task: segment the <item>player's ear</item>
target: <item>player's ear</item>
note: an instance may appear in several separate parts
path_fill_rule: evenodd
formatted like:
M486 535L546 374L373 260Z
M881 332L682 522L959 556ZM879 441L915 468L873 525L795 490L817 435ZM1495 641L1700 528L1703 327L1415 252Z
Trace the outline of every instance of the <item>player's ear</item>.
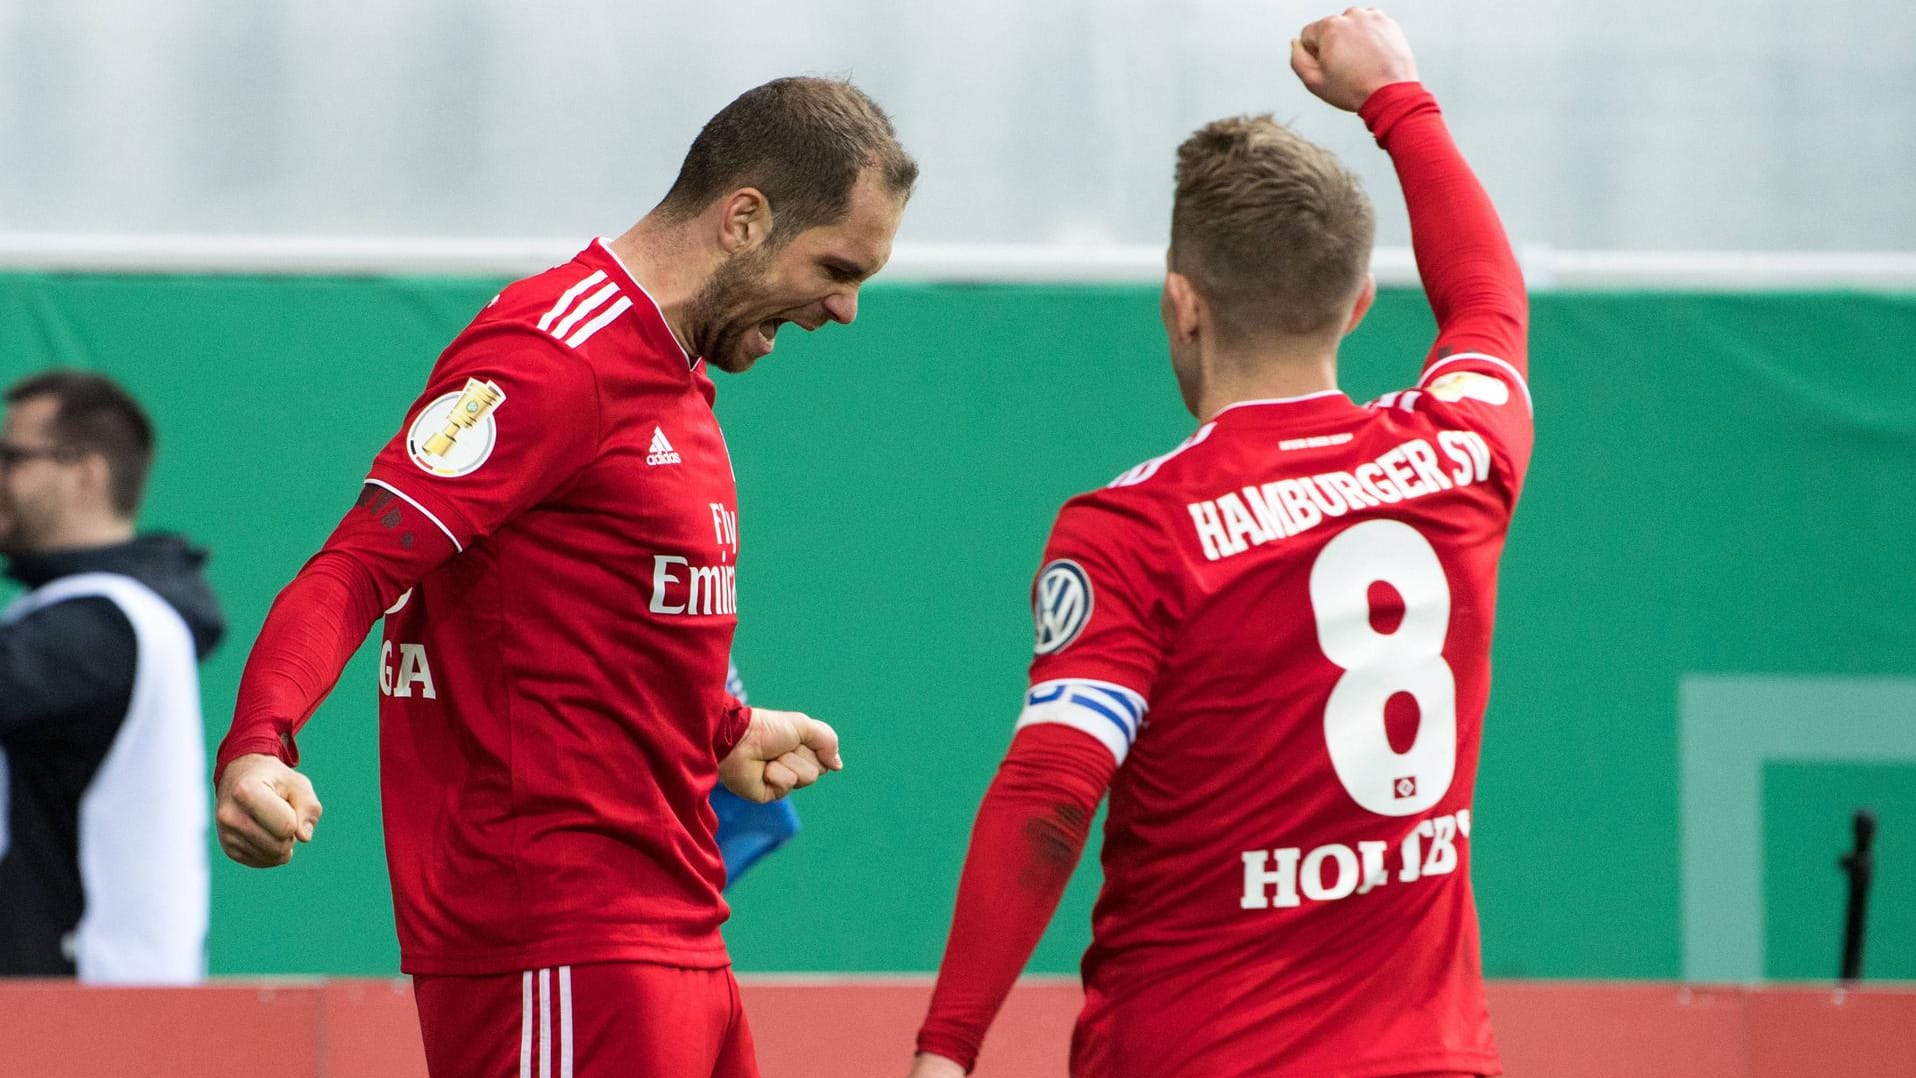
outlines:
M1357 297L1348 320L1342 332L1347 335L1354 331L1372 306L1376 296L1376 282L1373 274L1367 273L1362 287Z
M1161 309L1167 332L1178 342L1188 342L1197 339L1203 315L1203 300L1188 277L1175 271L1167 271L1162 294Z
M738 189L725 197L720 215L718 240L721 248L729 254L745 253L761 245L770 234L773 222L772 210L768 199L757 188L747 187Z

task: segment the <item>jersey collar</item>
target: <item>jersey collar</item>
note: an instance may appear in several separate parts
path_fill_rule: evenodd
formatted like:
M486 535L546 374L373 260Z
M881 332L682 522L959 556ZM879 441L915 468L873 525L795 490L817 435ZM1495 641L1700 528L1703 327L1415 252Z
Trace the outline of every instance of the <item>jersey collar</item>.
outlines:
M1243 422L1295 423L1301 420L1331 417L1361 411L1342 390L1331 389L1292 397L1245 400L1234 402L1219 410L1207 422L1226 420L1228 424Z
M656 344L661 336L685 359L688 369L696 369L702 361L688 354L666 321L661 307L618 257L603 236L595 238L589 250L595 251L618 275L622 284L646 298L654 317L646 318L641 315L642 332ZM641 313L645 307L636 307Z

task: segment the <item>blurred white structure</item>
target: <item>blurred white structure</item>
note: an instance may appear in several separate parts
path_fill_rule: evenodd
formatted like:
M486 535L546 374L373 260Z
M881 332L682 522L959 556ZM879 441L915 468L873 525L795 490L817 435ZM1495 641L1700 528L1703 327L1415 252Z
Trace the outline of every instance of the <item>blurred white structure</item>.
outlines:
M887 107L925 172L900 241L921 252L962 244L1156 248L1165 240L1174 146L1202 121L1232 112L1272 111L1357 164L1381 207L1379 243L1400 248L1409 240L1392 175L1356 120L1311 100L1288 71L1288 38L1323 7L1265 0L846 0L682 5L616 0L540 3L529 0L0 0L0 233L576 239L621 229L661 197L698 125L740 90L786 72L848 73ZM1916 7L1876 0L1831 6L1786 0L1697 0L1696 4L1406 0L1395 7L1418 49L1422 69L1524 248L1578 251L1916 251Z

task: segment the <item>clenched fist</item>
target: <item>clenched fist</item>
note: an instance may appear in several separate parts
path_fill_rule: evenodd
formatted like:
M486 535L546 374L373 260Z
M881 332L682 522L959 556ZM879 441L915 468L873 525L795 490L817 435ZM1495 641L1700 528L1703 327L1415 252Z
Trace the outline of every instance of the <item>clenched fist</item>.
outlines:
M285 864L292 858L295 842L310 842L323 809L308 779L272 755L249 754L230 761L220 777L214 816L221 848L231 859L250 867L267 868Z
M1337 108L1354 112L1379 88L1393 83L1417 81L1418 76L1410 47L1399 24L1376 8L1350 8L1341 14L1321 19L1306 25L1292 43L1291 66L1310 92Z
M843 764L838 749L838 736L830 726L801 713L753 707L750 725L742 740L718 766L721 780L729 790L746 800L761 804L777 800L800 788L813 784L823 772L842 770Z

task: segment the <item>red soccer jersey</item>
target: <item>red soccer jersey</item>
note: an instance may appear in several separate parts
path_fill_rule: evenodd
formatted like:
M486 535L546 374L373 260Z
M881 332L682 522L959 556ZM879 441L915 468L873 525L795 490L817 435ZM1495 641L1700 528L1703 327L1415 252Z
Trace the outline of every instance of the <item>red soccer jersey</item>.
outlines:
M1471 799L1487 695L1497 563L1532 445L1521 279L1492 207L1450 140L1432 98L1415 83L1381 88L1361 110L1403 178L1418 262L1440 328L1417 386L1360 408L1335 390L1290 399L1240 401L1219 411L1180 447L1065 505L1033 588L1039 633L1021 728L979 812L941 975L918 1046L970 1066L988 1023L1056 901L1098 795L1110 787L1101 894L1083 967L1087 1000L1072 1047L1072 1074L1092 1078L1123 1076L1365 1078L1436 1072L1496 1073L1468 872Z
M1471 798L1487 692L1497 561L1531 446L1528 394L1518 369L1500 357L1454 355L1432 363L1421 387L1360 408L1340 393L1231 405L1178 449L1068 503L1058 519L1037 584L1040 637L1022 726L1061 722L1097 737L1121 763L1111 788L1103 861L1105 881L1083 970L1088 996L1074 1069L1081 1073L1270 1073L1344 1075L1498 1069L1485 1006L1468 863Z
M708 802L718 755L739 737L744 713L722 689L735 625L736 485L704 371L681 350L658 309L601 241L565 265L508 287L444 352L402 430L375 459L360 504L392 528L413 529L402 543L448 540L455 552L428 570L386 615L380 665L382 778L387 848L404 968L412 973L475 974L611 960L653 961L688 967L724 966L722 871ZM349 519L329 549L365 528Z

